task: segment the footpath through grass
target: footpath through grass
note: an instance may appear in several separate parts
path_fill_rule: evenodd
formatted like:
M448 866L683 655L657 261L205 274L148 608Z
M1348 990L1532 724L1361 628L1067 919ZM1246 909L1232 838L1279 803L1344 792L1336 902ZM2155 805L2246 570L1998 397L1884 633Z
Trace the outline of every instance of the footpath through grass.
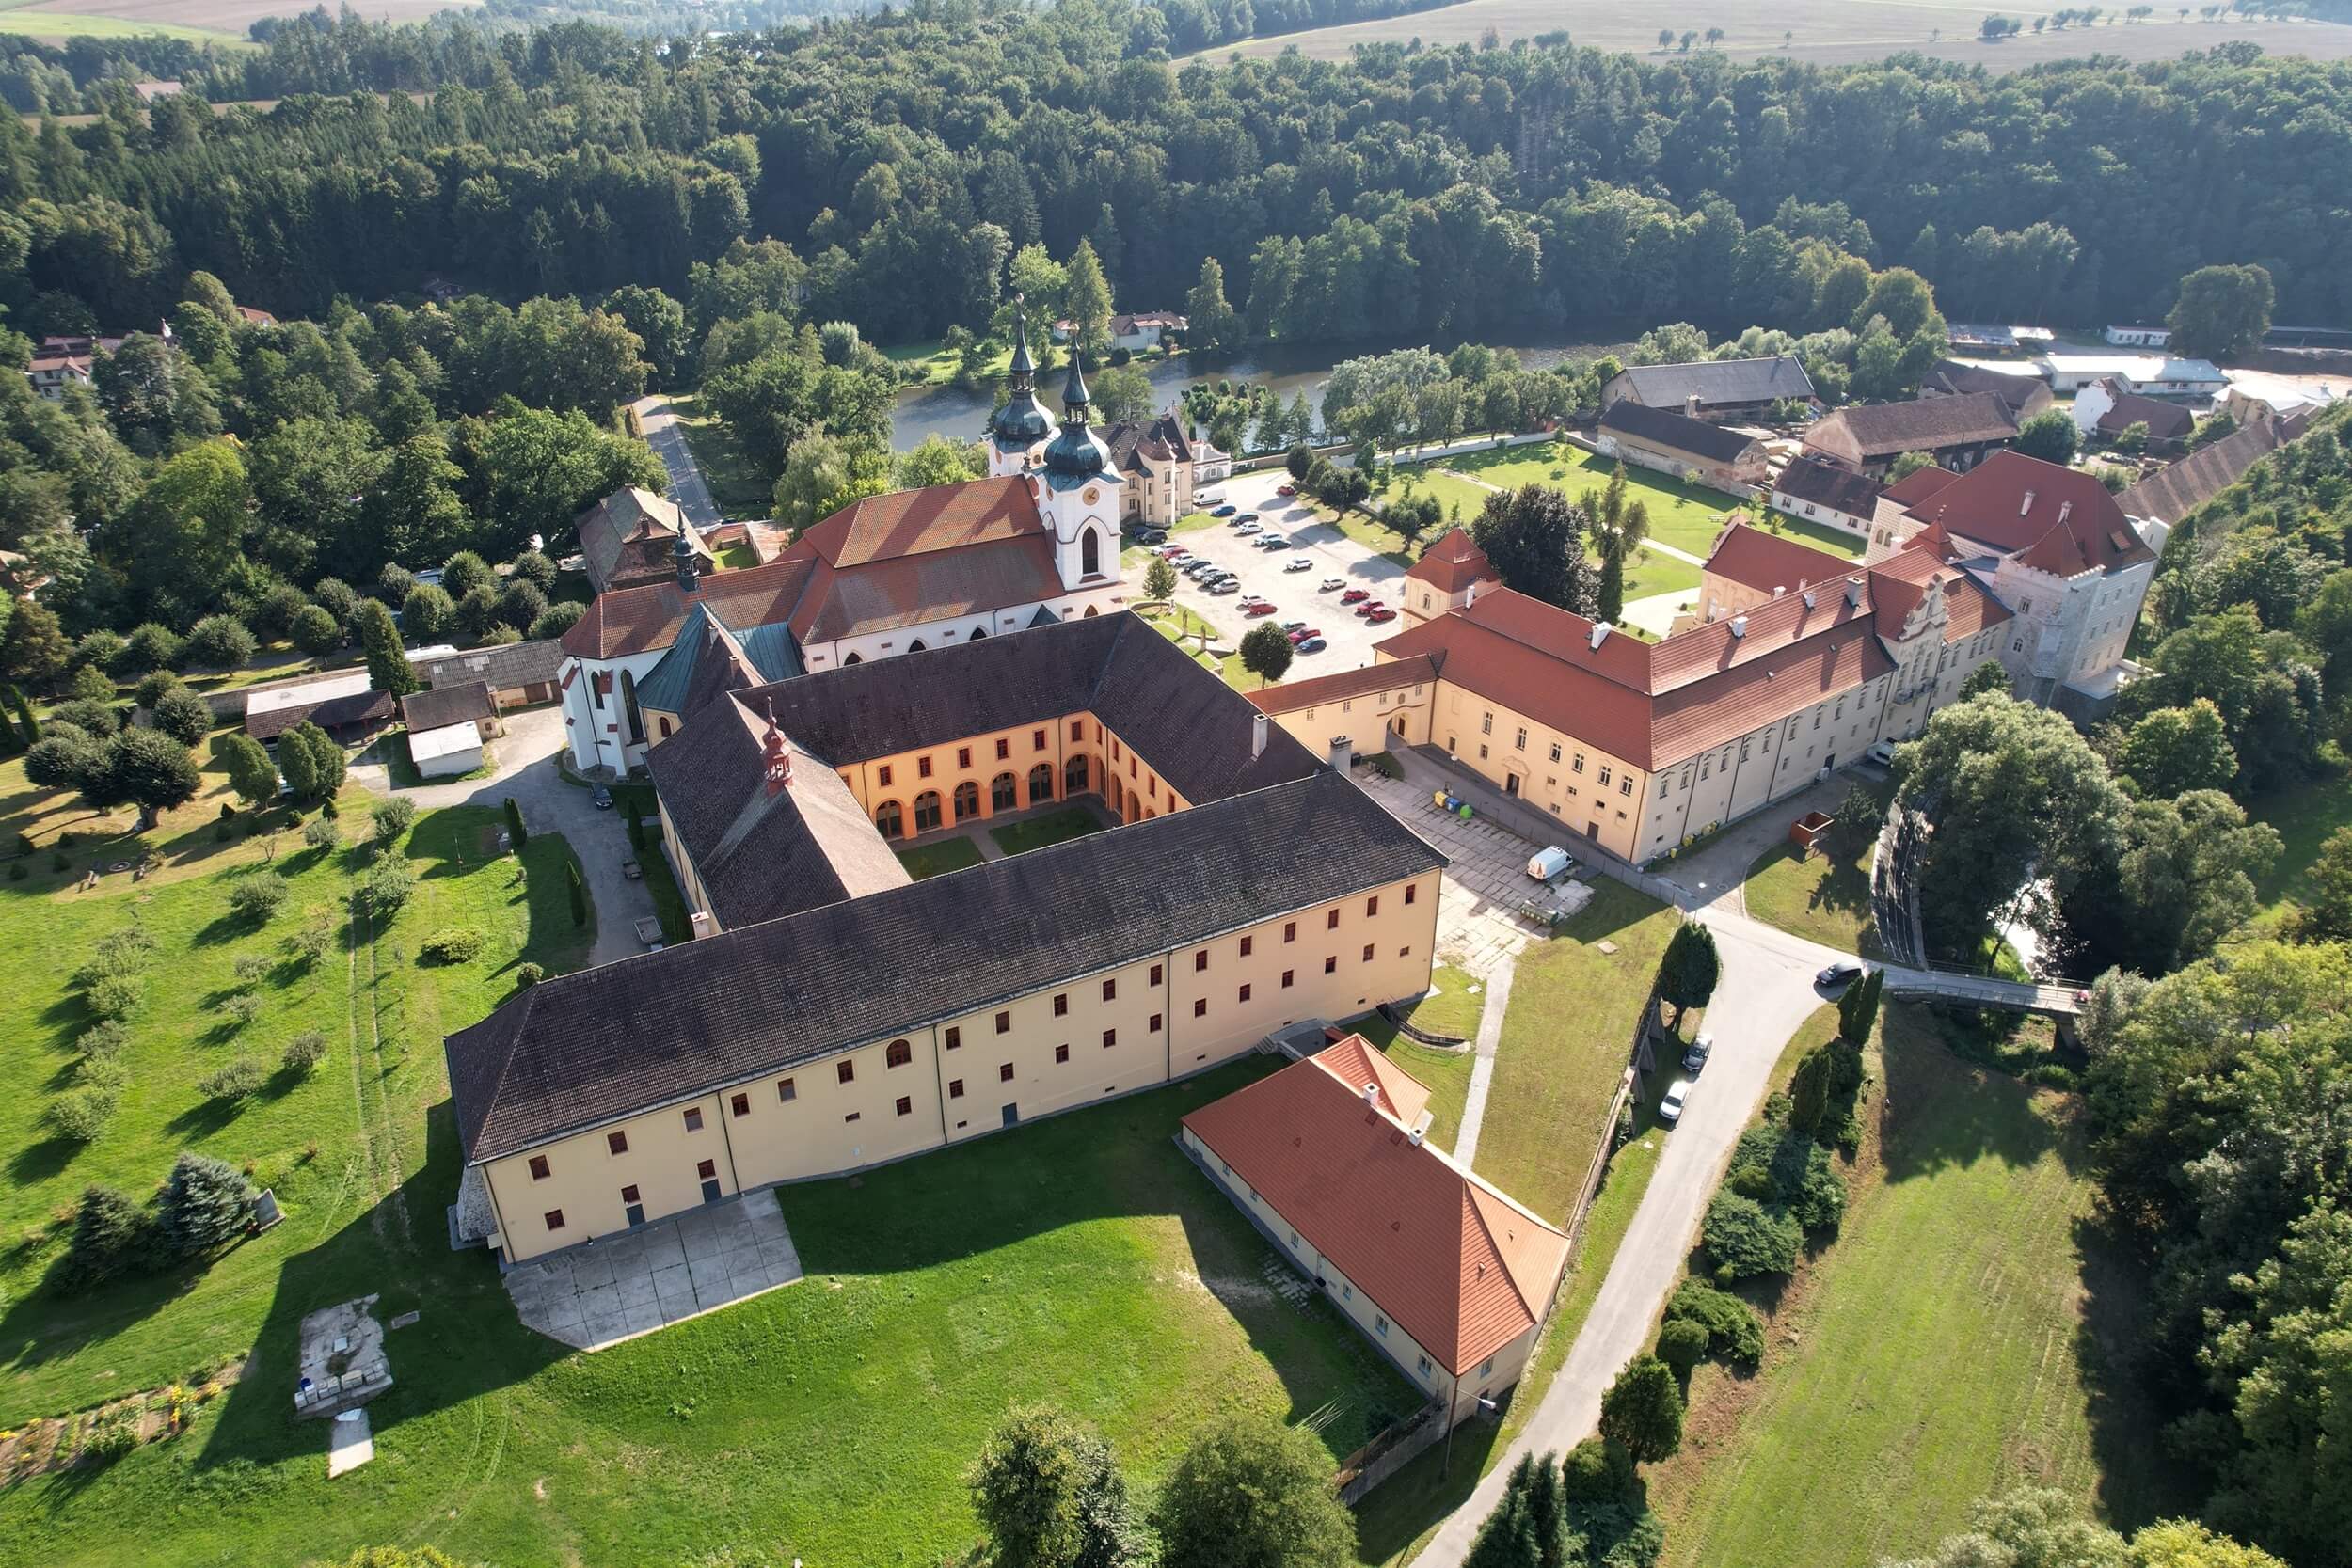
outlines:
M2144 1470L2148 1417L2098 1391L2126 1349L2114 1339L2131 1290L2114 1261L2088 1238L2092 1201L2073 1098L2026 1086L1953 1058L1915 1010L1898 1005L1885 1011L1843 1229L1778 1292L1762 1370L1743 1380L1710 1363L1697 1370L1683 1454L1647 1472L1654 1504L1665 1517L1669 1565L1804 1563L1811 1568L1855 1568L1955 1532L1977 1497L2022 1484L2055 1486L2093 1498L2110 1517L2142 1520L2155 1499Z

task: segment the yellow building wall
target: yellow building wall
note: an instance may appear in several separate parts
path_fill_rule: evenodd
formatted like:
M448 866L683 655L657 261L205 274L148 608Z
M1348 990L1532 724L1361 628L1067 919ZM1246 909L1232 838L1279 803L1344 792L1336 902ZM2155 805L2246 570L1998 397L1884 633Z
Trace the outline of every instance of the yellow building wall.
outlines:
M1429 737L1432 700L1432 685L1424 680L1272 715L1274 722L1318 755L1327 755L1332 739L1344 736L1357 755L1375 753L1385 750L1391 731L1408 744L1425 744Z
M1070 797L1068 768L1073 757L1086 758L1085 793L1098 795L1122 821L1139 821L1190 805L1093 715L1083 711L1009 729L990 731L940 745L877 757L838 770L870 820L878 820L888 803L898 805L902 837L914 837L917 801L927 793L938 794L942 827L994 817L996 780L1009 773L1014 785L1014 811ZM1053 794L1033 799L1029 775L1041 764L1053 768ZM968 783L977 794L973 811L959 819L955 805L957 790Z
M695 1207L703 1203L699 1162L711 1159L723 1196L739 1189L720 1113L720 1097L715 1092L640 1114L486 1164L484 1167L509 1259L520 1260L628 1228L622 1187L636 1184L648 1219ZM529 1164L534 1156L546 1158L548 1173L544 1179L532 1176ZM625 1153L611 1153L609 1133L624 1133L628 1146ZM701 1131L688 1132L685 1114L690 1107L701 1111ZM560 1210L564 1224L550 1228L546 1215Z
M1644 858L1637 848L1639 806L1648 783L1645 771L1570 735L1544 725L1442 677L1438 683L1432 716L1432 741L1497 785L1560 819L1566 832L1585 836L1626 860Z

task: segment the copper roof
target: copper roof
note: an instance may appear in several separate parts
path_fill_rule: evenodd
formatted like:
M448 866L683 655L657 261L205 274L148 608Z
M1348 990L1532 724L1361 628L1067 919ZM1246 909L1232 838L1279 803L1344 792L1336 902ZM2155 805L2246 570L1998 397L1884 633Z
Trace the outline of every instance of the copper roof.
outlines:
M1264 688L1245 694L1262 711L1271 714L1294 712L1365 694L1434 680L1438 672L1435 661L1423 655Z
M1803 585L1850 574L1855 562L1774 533L1736 517L1718 537L1705 565L1705 572L1768 594L1777 590L1794 591Z
M1985 544L2032 568L2062 578L2137 565L2155 559L2130 526L2122 507L2095 476L2004 450L1909 510L1922 521L1940 523L1950 532Z
M1427 546L1419 561L1405 574L1410 579L1424 582L1451 595L1475 580L1494 580L1497 575L1490 562L1465 529L1456 525Z
M1277 1214L1452 1374L1470 1376L1484 1360L1533 1330L1547 1314L1566 1262L1568 1238L1438 1151L1408 1137L1407 1125L1378 1104L1368 1104L1343 1073L1365 1056L1331 1048L1186 1115L1183 1124Z

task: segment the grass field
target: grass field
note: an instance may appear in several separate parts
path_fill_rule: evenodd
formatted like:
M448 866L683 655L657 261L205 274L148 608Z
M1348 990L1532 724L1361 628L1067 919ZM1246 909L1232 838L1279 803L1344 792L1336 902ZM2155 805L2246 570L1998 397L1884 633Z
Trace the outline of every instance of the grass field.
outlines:
M54 20L72 31L93 36L124 36L161 33L220 45L225 40L247 48L246 28L259 18L289 14L281 0L33 0L0 11L0 30L31 31ZM438 11L469 8L479 0L373 0L366 13L370 20L398 23L421 20Z
M1093 833L1104 826L1098 814L1085 806L1073 806L1062 810L1025 819L989 831L992 838L1007 855L1015 855Z
M1237 650L1220 656L1205 651L1200 641L1205 636L1213 648L1223 636L1203 617L1179 603L1162 607L1138 610L1148 622L1187 652L1200 664L1220 676L1227 684L1237 689L1254 689L1262 683L1243 667Z
M1874 958L1882 954L1875 931L1870 902L1871 847L1867 843L1857 855L1840 858L1822 852L1804 856L1794 844L1783 843L1761 855L1749 866L1742 891L1747 913L1781 929L1843 951Z
M896 855L912 879L918 881L935 876L981 864L984 857L978 846L967 837L955 837L918 847L898 850Z
M1687 6L1658 0L1609 8L1564 7L1555 0L1468 0L1431 10L1219 46L1200 57L1221 61L1232 54L1273 55L1294 47L1312 58L1343 58L1363 43L1476 44L1490 28L1506 47L1513 40L1567 31L1579 45L1639 54L1658 62L1670 56L1658 49L1657 32L1724 30L1722 49L1738 64L1763 55L1785 55L1815 65L1875 60L1899 52L1916 52L2004 72L2058 59L2109 54L2133 61L2164 58L2230 41L2250 41L2272 53L2334 59L2352 55L2352 28L2297 22L2182 23L2168 9L2139 24L2125 24L2118 13L2099 25L2033 34L2033 21L2058 8L2040 0L2001 12L2023 22L2027 30L1998 44L1980 43L1976 35L1985 10L1950 0L1802 0L1765 10L1732 0L1698 0Z
M2328 836L2352 822L2352 778L2338 765L2319 780L2257 800L2248 813L2251 819L2270 823L2280 834L2284 847L2271 872L2256 888L2263 907L2250 924L2259 934L2273 934L2289 903L2310 897L2309 874Z
M1428 1136L1433 1145L1452 1151L1459 1128L1475 1058L1469 1048L1446 1049L1422 1045L1375 1013L1353 1022L1352 1026L1429 1090L1432 1119ZM1450 1036L1467 1040L1474 1037L1483 1011L1484 992L1473 976L1450 965L1439 964L1432 974L1433 995L1403 1010L1412 1023L1433 1034Z
M946 386L953 382L961 364L961 356L945 351L937 339L882 350L884 356L899 366L902 372L919 372L911 385ZM1008 344L993 352L988 364L987 378L993 386L1008 373L1012 351Z
M2101 1370L2124 1349L2107 1337L2122 1285L2114 1263L2087 1236L2093 1197L2070 1097L2036 1091L1953 1058L1912 1008L1887 1008L1843 1229L1778 1295L1761 1370L1742 1380L1709 1363L1696 1371L1683 1453L1645 1474L1667 1526L1667 1564L1788 1563L1853 1568L1960 1529L1974 1499L2016 1484L2051 1484L2095 1499L2112 1518L2141 1520L2156 1499L2144 1470L2146 1418L2102 1391Z

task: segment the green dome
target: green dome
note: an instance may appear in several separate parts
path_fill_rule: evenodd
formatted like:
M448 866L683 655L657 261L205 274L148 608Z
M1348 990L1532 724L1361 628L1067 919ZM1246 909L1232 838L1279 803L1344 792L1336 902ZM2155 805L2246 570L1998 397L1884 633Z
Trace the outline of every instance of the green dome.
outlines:
M993 414L990 425L991 434L1002 445L1025 447L1046 437L1053 431L1053 422L1047 411L1030 388L1024 387L1015 389L1008 403Z
M1072 479L1090 477L1107 471L1111 463L1111 453L1106 443L1087 425L1077 424L1065 426L1047 447L1044 455L1044 464L1048 473L1057 478Z

